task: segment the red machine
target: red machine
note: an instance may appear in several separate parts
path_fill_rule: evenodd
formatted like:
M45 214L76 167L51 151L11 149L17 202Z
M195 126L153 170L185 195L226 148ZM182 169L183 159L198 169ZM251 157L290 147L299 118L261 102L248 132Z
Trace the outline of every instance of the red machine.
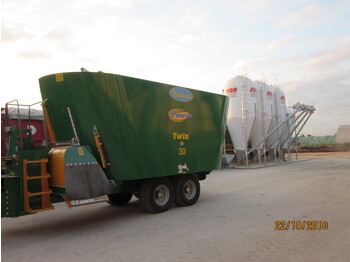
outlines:
M48 138L48 135L46 129L42 110L36 109L31 108L29 114L29 109L25 108L19 108L19 109L12 107L8 107L8 120L5 119L5 108L1 108L1 156L4 157L7 155L6 148L6 135L5 135L7 131L5 127L6 126L14 126L18 128L21 127L23 131L22 136L24 138L28 137L29 131L30 129L32 140L35 146L42 146ZM7 125L6 125L6 121L8 121ZM45 133L47 134L45 139Z

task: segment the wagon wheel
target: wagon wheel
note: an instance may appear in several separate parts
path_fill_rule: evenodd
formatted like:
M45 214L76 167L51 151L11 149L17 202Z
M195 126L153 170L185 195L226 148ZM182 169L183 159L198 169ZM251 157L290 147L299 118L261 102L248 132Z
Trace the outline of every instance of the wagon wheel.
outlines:
M132 193L115 193L117 194L112 194L108 195L109 201L110 204L116 206L123 206L127 204L131 199L133 195Z
M175 190L175 197L174 201L177 205L182 206L187 206L195 204L199 197L200 193L200 185L198 179L195 175L189 174L185 174L187 175L181 175L174 178L173 181L174 186Z
M160 178L156 179L149 179L144 181L140 188L140 193L139 191L140 199L141 203L145 210L149 212L156 213L164 212L168 210L173 203L174 195L174 188L172 184L168 178Z

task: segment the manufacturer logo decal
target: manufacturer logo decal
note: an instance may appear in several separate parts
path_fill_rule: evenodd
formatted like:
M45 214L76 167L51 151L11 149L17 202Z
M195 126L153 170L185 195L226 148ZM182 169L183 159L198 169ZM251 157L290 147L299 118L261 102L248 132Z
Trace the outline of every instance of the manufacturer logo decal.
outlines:
M229 94L234 93L238 91L238 88L236 87L232 88L230 88L226 89L226 95Z
M188 170L189 172L189 168L188 168L186 163L182 164L184 165L180 164L178 166L178 173L183 174L187 173ZM184 171L185 170L187 171Z
M64 77L63 73L57 73L56 75L55 73L56 82L63 82L64 81Z
M230 97L237 97L238 93L237 90L238 92L238 88L236 87L232 88L227 88L225 92L227 96L228 95Z
M36 127L33 125L27 125L26 129L30 131L31 135L35 135L37 131ZM27 135L29 135L29 132L27 132Z
M272 100L273 94L273 92L272 91L268 91L266 94L267 98L267 100Z
M252 98L253 97L257 97L257 89L255 87L251 87L249 91Z
M190 139L190 135L186 133L181 133L173 132L173 140L188 140Z
M257 91L257 89L253 87L251 87L249 91L251 92L249 93L256 93Z
M170 120L177 122L181 122L186 121L184 120L194 117L192 116L194 115L190 114L183 109L173 109L168 112L168 117L169 115Z
M178 87L174 87L169 90L169 95L175 100L181 102L188 102L192 100L193 99L193 95L192 92L184 88Z

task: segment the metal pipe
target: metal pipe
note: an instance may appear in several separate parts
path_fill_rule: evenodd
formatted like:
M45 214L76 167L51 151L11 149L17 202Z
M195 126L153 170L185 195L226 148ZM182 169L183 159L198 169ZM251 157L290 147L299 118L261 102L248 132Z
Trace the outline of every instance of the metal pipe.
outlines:
M287 141L294 130L302 123L305 118L309 113L310 112L303 112L305 113L301 120L299 122L295 127L292 132L288 132L287 138L281 143L281 146L283 146L286 141ZM298 117L299 119L302 114L299 114L301 115L297 117L297 119L295 119L294 123L297 121Z
M296 123L299 118L300 118L302 114L303 116L303 117L296 126L297 127L303 120L309 112L307 111L305 111L297 117L293 122L282 131L282 133L284 133L288 132L287 138L281 143L282 148L283 146L288 138L289 138L290 134L291 133L297 128L294 128L291 132L290 129L292 126L292 125Z
M298 132L295 137L291 142L291 144L295 141L303 127L304 127L309 118L311 117L312 113L310 113L310 114L307 119L306 119L304 123Z
M74 121L72 117L71 112L69 107L67 107L67 109L71 122L71 123L75 137L75 138L78 142L79 144L79 139L77 134L75 126Z
M279 129L290 119L297 113L300 111L296 111L296 112L285 120L272 131L264 138L264 140L259 143L259 144L261 143L274 133ZM278 138L273 141L273 143L271 143L272 145L275 144L280 137L279 135ZM302 113L297 117L297 118L301 117L299 116L305 113L304 112L300 112Z
M296 142L296 149L295 147L296 153L296 160L298 160L298 145ZM295 129L295 139L297 139L297 134L296 136L297 132ZM297 143L297 140L296 141ZM292 142L291 143L292 145Z
M10 103L15 102L17 103L13 105L18 105L17 106L17 112L18 116L19 128L18 127L20 140L21 151L23 151L23 144L22 131L21 120L19 106L20 106L18 100L16 99L11 101L7 103L6 102L5 109L5 113L6 117L5 122L7 127L9 124L8 107L8 105L12 105L13 104Z
M295 113L289 117L279 125L276 128L266 135L266 137L261 140L258 144L249 151L246 153L248 154L252 152L254 150L263 142L270 136L278 130L281 126L285 124L285 122L289 120L292 117L298 112L301 110L299 109L297 109ZM273 145L277 140L272 143Z
M303 118L304 119L307 114L308 113L304 111L293 121L293 125L302 115L304 115ZM281 135L274 140L273 144L277 142L277 140L279 140L286 130L287 131L290 127L285 128L287 129L282 130ZM279 143L279 149L283 144L285 143Z

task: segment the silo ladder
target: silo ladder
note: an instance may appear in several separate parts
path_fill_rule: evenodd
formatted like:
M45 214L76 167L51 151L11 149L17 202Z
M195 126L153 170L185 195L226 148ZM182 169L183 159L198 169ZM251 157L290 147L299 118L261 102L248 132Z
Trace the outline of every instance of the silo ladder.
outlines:
M53 190L49 189L48 180L51 174L47 173L46 164L48 161L47 157L42 159L40 160L29 161L26 159L23 160L23 179L24 201L24 211L28 213L35 213L44 211L53 210L55 206L51 205L51 200L50 195ZM31 193L28 189L28 181L36 179L41 179L41 192ZM37 163L41 163L41 176L28 176L28 164L34 164ZM29 198L34 196L41 196L41 207L43 208L37 209L32 209L30 206Z

